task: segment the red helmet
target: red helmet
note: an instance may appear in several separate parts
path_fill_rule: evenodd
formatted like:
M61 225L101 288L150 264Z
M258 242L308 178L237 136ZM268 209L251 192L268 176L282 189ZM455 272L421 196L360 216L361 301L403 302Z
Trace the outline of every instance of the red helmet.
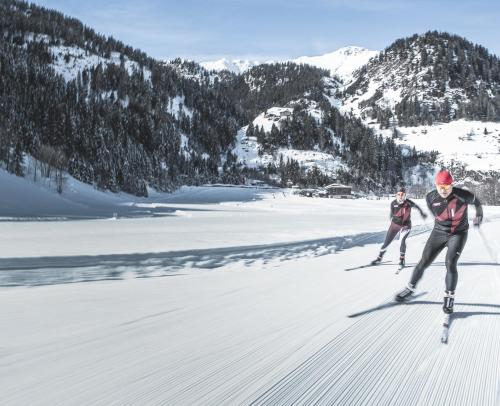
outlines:
M435 183L438 185L451 185L453 182L453 178L450 172L446 170L441 170L443 171L438 172L435 178Z

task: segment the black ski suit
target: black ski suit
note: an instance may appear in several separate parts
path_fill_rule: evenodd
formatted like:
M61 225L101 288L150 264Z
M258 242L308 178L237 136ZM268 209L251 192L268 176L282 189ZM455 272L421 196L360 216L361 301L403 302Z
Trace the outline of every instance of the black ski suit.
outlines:
M398 233L401 233L400 256L404 258L406 250L406 239L408 236L411 229L411 209L415 207L425 219L426 215L416 203L409 199L405 199L402 203L398 203L397 199L395 199L391 202L390 209L390 215L391 223L387 232L385 240L380 250L379 258L383 256L388 246L394 239Z
M446 262L445 260L447 272L445 281L447 291L454 291L458 282L457 263L460 255L466 243L469 225L467 214L467 208L469 204L474 204L476 211L476 220L479 225L482 221L483 213L481 204L474 194L461 188L453 187L451 194L446 198L441 197L436 190L429 192L426 197L426 201L429 208L435 217L435 223L434 227L422 253L422 257L414 269L410 282L414 288L422 276L425 270L434 260L443 249L447 246Z

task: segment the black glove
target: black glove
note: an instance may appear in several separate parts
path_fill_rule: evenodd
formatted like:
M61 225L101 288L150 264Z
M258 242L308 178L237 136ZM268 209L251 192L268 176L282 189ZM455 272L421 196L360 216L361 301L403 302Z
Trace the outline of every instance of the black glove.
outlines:
M483 218L482 216L476 216L473 221L473 225L476 227L479 227L481 225Z

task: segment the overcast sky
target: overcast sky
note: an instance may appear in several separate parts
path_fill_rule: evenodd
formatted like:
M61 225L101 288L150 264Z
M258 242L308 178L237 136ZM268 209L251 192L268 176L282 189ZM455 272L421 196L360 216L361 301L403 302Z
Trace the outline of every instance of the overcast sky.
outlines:
M313 56L333 51L344 46L355 45L378 51L390 45L396 39L431 30L444 31L462 36L471 41L484 46L491 52L500 57L500 1L486 0L236 0L119 0L35 0L36 4L55 9L78 19L100 33L112 36L158 59L170 59L179 57L201 61L213 60L225 57L231 59L288 59L300 56Z

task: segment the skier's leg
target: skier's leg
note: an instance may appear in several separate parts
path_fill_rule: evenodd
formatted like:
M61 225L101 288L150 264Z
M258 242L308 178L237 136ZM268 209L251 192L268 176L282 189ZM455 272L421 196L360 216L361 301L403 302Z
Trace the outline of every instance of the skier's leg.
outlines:
M415 291L416 285L423 275L424 270L430 265L445 246L447 241L447 234L437 232L433 230L423 250L422 257L417 265L414 269L409 283L405 288L396 294L395 300L399 302L404 302L411 299Z
M406 244L406 240L411 230L411 228L405 227L401 230L400 239L401 237L400 250L400 261L399 265L404 267L405 260Z
M406 240L411 230L411 228L405 227L402 229L401 230L401 234L400 253L403 257L405 255L406 249Z
M382 259L387 249L387 248L394 239L402 227L391 222L391 224L386 234L385 240L380 250L379 254L377 258L374 262L380 262Z
M424 248L421 259L414 269L410 281L410 285L414 288L423 275L426 268L431 265L431 264L446 245L447 239L447 234L433 230Z
M451 236L448 241L448 249L446 257L446 264L447 272L445 281L446 283L446 290L449 292L454 292L457 285L458 280L457 263L463 249L467 240L467 230L465 232Z

